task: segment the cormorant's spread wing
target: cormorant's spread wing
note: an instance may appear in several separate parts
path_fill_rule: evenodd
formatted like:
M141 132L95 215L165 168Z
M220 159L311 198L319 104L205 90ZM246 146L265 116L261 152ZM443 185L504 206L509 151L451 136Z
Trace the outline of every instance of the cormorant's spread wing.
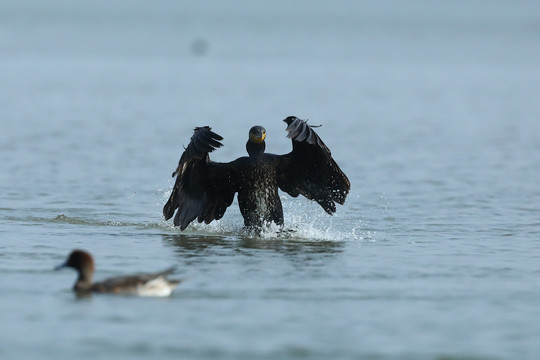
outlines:
M174 225L180 226L182 231L196 218L201 222L209 223L213 220L220 219L224 214L227 207L231 205L235 193L233 181L235 177L233 174L234 168L225 163L218 163L210 161L208 153L222 146L220 142L223 138L219 135L211 131L210 126L196 128L189 144L180 158L179 164L172 176L177 176L174 187L169 199L162 210L166 221L174 215L175 210L178 209L174 218Z
M332 215L336 210L335 203L343 204L350 189L350 183L347 177L332 158L330 150L307 122L290 115L284 120L287 124L288 138L292 139L293 150L288 154L280 156L278 182L279 188L295 198L300 194L311 200L317 201L326 212Z

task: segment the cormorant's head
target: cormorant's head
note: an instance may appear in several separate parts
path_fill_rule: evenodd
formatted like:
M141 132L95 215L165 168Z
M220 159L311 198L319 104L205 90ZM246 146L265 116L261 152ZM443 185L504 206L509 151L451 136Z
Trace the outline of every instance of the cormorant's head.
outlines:
M256 144L261 143L265 140L266 135L266 131L264 127L260 126L254 126L250 129L249 134L249 141Z

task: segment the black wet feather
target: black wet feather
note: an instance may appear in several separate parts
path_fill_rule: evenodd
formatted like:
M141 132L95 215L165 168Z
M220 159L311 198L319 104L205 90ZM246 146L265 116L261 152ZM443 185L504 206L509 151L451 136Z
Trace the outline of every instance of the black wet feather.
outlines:
M178 166L172 176L177 176L175 184L169 199L162 210L166 220L174 216L174 224L184 230L193 220L206 223L222 218L237 192L241 211L246 226L258 226L269 221L283 225L283 215L277 187L294 197L301 195L318 203L328 214L336 212L336 203L343 204L350 189L349 181L332 157L330 150L307 122L291 115L286 118L288 136L291 140L293 149L290 153L282 155L265 154L265 141L258 143L247 142L246 148L250 157L243 157L229 163L217 163L210 160L209 153L222 146L222 137L214 132L207 126L195 128L191 141L181 156ZM261 197L268 203L262 207L270 211L261 215L259 202Z

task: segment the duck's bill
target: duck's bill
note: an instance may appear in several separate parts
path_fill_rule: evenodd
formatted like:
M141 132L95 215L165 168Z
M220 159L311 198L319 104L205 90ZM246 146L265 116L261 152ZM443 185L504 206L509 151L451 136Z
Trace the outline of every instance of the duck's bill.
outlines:
M55 271L60 270L68 266L67 265L66 263L62 263L62 264L55 266L54 269Z

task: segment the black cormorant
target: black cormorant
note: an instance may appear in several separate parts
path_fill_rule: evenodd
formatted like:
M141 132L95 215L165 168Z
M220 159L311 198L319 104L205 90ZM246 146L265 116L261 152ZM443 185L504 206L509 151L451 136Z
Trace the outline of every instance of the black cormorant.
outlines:
M255 126L250 129L246 148L249 156L241 157L229 163L212 162L208 154L223 145L219 141L224 139L207 126L195 128L191 141L183 153L173 177L177 176L175 184L169 199L162 210L166 220L170 219L178 208L173 222L183 230L195 219L207 223L221 218L237 192L239 206L246 228L259 228L272 222L283 226L283 210L278 192L278 188L294 197L302 195L311 200L315 200L327 213L332 214L336 211L335 203L343 204L350 188L350 182L331 156L331 152L307 122L296 117L290 116L283 120L287 123L288 138L292 140L293 149L289 154L279 155L264 153L266 132L262 126Z

